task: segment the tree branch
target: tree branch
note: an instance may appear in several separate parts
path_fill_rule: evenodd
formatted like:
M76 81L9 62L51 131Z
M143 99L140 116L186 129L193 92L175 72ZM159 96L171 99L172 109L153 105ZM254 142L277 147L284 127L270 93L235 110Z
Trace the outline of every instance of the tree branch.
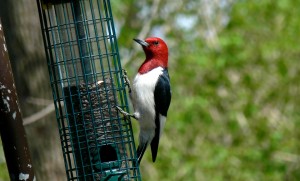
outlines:
M34 115L30 115L30 116L23 119L23 125L28 125L37 121L41 119L51 113L55 110L54 104L52 104L54 103L50 104L43 109L38 112L33 114Z

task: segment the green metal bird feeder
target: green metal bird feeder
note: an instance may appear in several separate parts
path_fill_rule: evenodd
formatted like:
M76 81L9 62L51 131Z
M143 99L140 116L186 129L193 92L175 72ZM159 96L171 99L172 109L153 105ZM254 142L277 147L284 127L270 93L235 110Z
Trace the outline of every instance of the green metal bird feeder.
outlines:
M140 174L137 161L133 135L130 121L126 119L122 119L116 108L117 105L126 110L128 109L124 80L118 51L117 40L115 32L113 19L109 0L37 0L43 35L51 84L55 106L57 119L68 181L69 180L141 180Z

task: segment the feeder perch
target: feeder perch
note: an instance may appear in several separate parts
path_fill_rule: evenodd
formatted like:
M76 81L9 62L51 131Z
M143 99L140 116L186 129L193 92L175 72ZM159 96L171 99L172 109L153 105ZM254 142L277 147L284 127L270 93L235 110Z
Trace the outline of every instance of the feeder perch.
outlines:
M130 121L122 119L115 106L119 106L123 109L128 110L124 80L122 78L122 70L119 55L112 14L109 0L37 0L43 35L51 84L55 106L57 120L63 153L68 180L141 180L137 161L133 135Z

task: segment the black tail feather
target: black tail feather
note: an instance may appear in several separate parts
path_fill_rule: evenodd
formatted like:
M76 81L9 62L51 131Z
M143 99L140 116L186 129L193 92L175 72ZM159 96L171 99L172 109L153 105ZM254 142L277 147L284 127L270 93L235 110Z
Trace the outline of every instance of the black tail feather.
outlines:
M157 155L159 143L159 133L156 131L155 135L151 143L152 160L154 162L155 162Z
M146 150L148 143L147 141L145 144L141 145L139 145L137 149L138 163L140 164L142 158Z
M156 114L155 125L156 123L155 133L154 137L151 142L151 147L152 157L152 161L155 162L157 155L158 151L160 132L160 128L161 130L160 125L159 114Z

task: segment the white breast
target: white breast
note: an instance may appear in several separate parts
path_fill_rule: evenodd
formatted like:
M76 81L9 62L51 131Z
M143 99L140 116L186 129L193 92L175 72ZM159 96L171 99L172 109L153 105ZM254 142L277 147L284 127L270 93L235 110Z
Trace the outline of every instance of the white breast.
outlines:
M144 74L140 74L138 73L135 78L133 84L132 101L135 111L135 115L139 118L140 126L141 129L146 130L155 128L155 111L154 92L155 86L158 79L161 74L163 74L163 69L162 67L158 67Z

